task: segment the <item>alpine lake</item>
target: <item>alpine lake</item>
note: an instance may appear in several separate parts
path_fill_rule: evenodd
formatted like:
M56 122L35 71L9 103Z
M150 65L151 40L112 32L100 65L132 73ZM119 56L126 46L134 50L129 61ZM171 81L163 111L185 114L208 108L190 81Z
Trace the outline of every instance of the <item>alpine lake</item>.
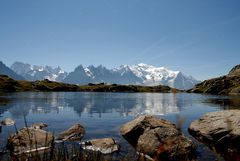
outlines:
M19 129L25 126L25 119L28 125L41 122L48 124L46 130L51 132L57 134L67 129L76 123L80 123L85 127L86 133L83 139L84 140L107 137L113 137L120 145L120 152L116 155L129 155L129 153L135 153L133 149L120 134L119 130L122 125L130 121L139 115L147 114L168 120L180 127L185 136L186 136L193 140L197 145L196 154L196 160L204 161L221 160L225 160L218 153L211 150L205 145L194 139L188 132L188 128L191 122L198 119L203 115L208 112L230 109L235 109L240 108L240 98L236 96L225 96L207 95L187 93L122 93L88 92L20 92L16 93L6 93L0 95L0 120L7 118L11 118L16 121L16 126L2 126L0 134L0 150L4 150L7 143L8 135L16 132L16 128ZM0 154L0 160L3 160L7 158Z

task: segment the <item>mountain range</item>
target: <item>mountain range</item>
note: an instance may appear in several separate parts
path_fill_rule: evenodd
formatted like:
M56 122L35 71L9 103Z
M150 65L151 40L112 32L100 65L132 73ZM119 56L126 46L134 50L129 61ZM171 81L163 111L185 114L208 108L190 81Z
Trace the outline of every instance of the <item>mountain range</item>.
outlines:
M67 72L66 72L59 67L54 68L50 66L46 66L32 65L20 62L16 62L11 65L11 68L14 72L23 77L27 80L33 81L47 79L53 81L55 81L62 82L67 75Z
M25 78L20 75L19 75L12 70L8 67L1 61L0 62L0 75L7 75L12 78L16 80L24 80Z
M146 86L165 85L179 89L188 89L192 88L196 84L200 82L190 76L186 76L179 71L173 71L163 67L156 67L141 63L140 64L129 66L131 65L123 65L117 68L112 69L108 69L101 65L96 67L92 66L86 67L85 68L81 65L77 67L74 71L69 73L63 82L68 83L80 84L93 83L98 83L103 82L121 84L146 85Z
M80 85L91 83L103 83L101 82L112 84L122 84L141 85L150 86L161 85L165 85L179 89L190 89L196 84L200 82L195 79L191 76L187 76L180 71L176 71L170 70L164 67L157 67L141 63L134 65L122 65L119 67L111 69L108 69L102 65L96 67L92 65L85 67L81 65L75 68L72 72L68 73L59 67L54 68L50 66L44 66L32 65L20 62L16 62L11 65L10 69L12 72L24 79L32 81L47 79L53 81L75 84L82 84ZM8 75L7 73L4 74Z

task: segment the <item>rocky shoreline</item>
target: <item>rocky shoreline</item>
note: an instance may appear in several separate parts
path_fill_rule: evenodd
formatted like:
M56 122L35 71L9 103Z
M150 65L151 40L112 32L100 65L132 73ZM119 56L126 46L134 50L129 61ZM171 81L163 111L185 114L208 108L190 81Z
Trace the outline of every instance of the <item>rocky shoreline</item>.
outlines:
M172 123L166 120L146 115L138 117L131 121L123 125L120 129L120 133L123 137L136 151L139 158L143 158L145 160L162 160L166 161L181 160L183 161L188 160L195 160L195 152L196 146L193 141L188 138ZM86 132L84 127L79 122L56 136L50 132L43 130L48 126L43 123L36 123L28 127L25 127L19 130L15 134L11 134L8 138L8 142L6 146L10 153L10 154L15 156L48 150L50 150L56 146L56 144L63 143L77 144L82 151L95 152L104 155L118 152L121 148L117 141L113 138L102 138L83 141L82 140ZM225 111L212 112L206 114L198 120L193 121L189 127L189 133L198 140L204 143L212 149L218 151L226 160L239 159L240 147L240 110L223 110ZM10 126L16 123L12 120L8 118L0 122L2 126Z

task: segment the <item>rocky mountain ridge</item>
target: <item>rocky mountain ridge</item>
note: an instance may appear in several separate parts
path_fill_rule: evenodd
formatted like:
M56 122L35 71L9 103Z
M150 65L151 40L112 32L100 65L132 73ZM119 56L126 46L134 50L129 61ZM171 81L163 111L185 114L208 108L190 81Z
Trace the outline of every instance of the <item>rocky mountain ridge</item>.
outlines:
M16 62L11 65L11 69L19 75L20 75L26 79L27 80L32 81L48 79L48 80L62 82L65 77L67 76L67 72L66 72L59 67L54 68L50 66L44 66L36 65L32 65L20 62Z
M25 78L20 75L19 75L12 70L8 67L1 61L0 62L0 75L7 75L12 78L16 80L25 80Z
M199 82L190 76L186 76L179 71L173 71L163 67L156 67L142 63L131 66L129 65L123 65L117 68L112 69L108 69L102 65L95 67L91 65L91 66L85 68L80 64L74 71L69 73L67 77L62 82L69 83L79 84L94 83L98 83L103 82L112 84L116 83L117 84L121 84L142 85L149 86L164 85L179 89L189 89Z
M203 82L196 85L193 89L189 90L190 92L201 93L217 94L228 95L226 94L235 95L239 95L240 93L240 65L235 65L237 66L233 67L227 75L216 78L211 79L203 81Z
M134 65L122 65L118 68L108 69L102 65L96 67L92 65L85 67L81 65L75 68L72 72L68 73L60 68L61 67L54 68L50 66L40 66L27 64L19 62L15 62L11 67L12 70L26 79L31 81L48 79L48 80L61 82L74 84L85 85L89 83L102 83L102 82L110 84L136 85L150 86L163 85L169 86L174 88L183 89L189 89L199 82L191 76L187 76L183 74L179 71L173 71L163 67L157 67L141 63Z

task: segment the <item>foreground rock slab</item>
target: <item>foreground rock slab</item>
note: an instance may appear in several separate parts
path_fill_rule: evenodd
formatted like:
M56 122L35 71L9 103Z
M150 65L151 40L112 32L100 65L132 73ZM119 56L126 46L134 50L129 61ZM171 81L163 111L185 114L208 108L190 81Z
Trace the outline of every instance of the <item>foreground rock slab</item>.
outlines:
M101 139L95 139L87 141L86 141L81 144L83 149L94 151L96 151L100 152L104 154L109 154L115 152L119 150L119 146L113 138L103 138Z
M230 151L234 151L240 153L240 110L223 110L225 111L221 111L208 113L203 116L198 120L192 122L189 128L189 130L190 134L197 138L199 140L206 143L211 144L217 147L218 148L225 149L228 153L230 149Z
M120 131L122 135L132 146L136 148L137 151L150 156L154 160L187 160L191 157L195 147L192 141L188 139L177 129L175 125L165 120L156 118L152 116L140 116L134 120L125 124L121 127Z
M10 135L8 139L7 147L10 151L12 153L16 155L20 154L25 153L33 152L50 148L52 144L54 138L52 134L43 130L39 129L29 128L23 128L19 130L18 129L17 133L13 134Z
M57 140L68 141L80 141L83 137L85 134L85 128L80 124L76 124L74 125L65 131L59 134L58 138L57 139Z

